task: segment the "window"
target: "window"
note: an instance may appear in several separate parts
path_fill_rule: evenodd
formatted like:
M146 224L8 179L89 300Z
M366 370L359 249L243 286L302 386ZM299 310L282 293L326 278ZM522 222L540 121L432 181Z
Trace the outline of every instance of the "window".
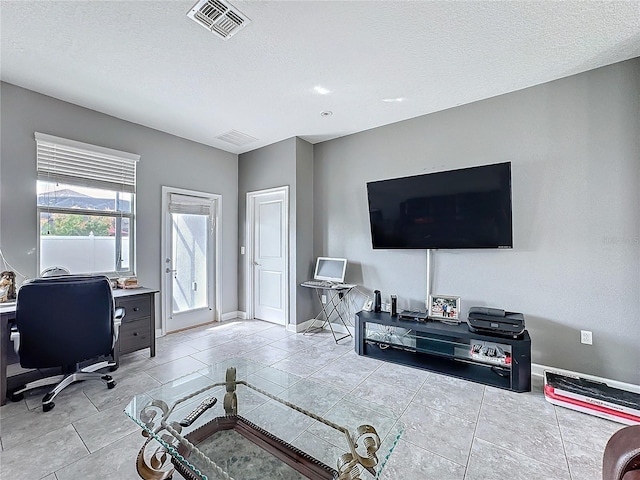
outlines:
M125 276L134 274L135 258L135 188L137 155L118 151L43 134L36 132L37 154L37 204L39 224L39 271L54 266L61 266L73 273L99 273L111 276Z

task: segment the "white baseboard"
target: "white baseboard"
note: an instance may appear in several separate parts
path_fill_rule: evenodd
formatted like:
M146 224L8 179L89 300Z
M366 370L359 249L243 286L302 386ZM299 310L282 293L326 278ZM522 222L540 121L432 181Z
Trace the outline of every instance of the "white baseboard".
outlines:
M315 320L311 319L304 322L296 324L289 324L286 326L286 330L289 331L293 332L298 333L304 332L308 327Z
M631 384L610 379L563 369L559 368L536 364L531 363L531 374L542 377L545 370L564 375L575 376L598 382L606 383L610 387L633 392L640 393L640 385Z
M296 324L289 324L286 329L293 332L298 333L304 332L312 323L316 322L318 327L322 324L322 320L311 319L304 322ZM348 330L340 323L332 323L332 327L334 331L340 333L349 333L354 336L354 328L349 326ZM324 325L324 330L330 330L328 325Z
M156 328L155 331L155 337L158 338L163 336L162 329L160 328Z
M349 326L345 327L342 323L333 323L332 321L332 327L335 332L347 334L348 333L352 335L352 336L355 334L354 327ZM329 329L328 325L324 327L325 330L329 330Z
M224 321L236 319L240 318L241 319L246 319L246 313L241 311L234 311L222 314L221 321Z

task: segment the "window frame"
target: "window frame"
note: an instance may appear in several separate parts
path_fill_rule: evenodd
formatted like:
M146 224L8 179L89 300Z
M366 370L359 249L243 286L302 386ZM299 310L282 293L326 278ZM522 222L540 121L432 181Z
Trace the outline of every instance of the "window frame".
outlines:
M38 228L37 259L38 267L39 271L51 266L42 266L40 262L41 260L41 239L42 235L40 222L42 213L58 214L86 215L100 217L119 218L127 218L129 221L129 268L126 270L75 272L71 273L86 274L105 275L110 278L114 278L135 275L136 250L135 233L136 228L135 215L135 200L136 196L134 192L132 195L132 209L131 213L115 211L105 211L71 208L49 207L37 205L37 224ZM118 252L118 242L116 241L116 256ZM119 248L122 252L122 241Z
M36 262L40 271L50 266L41 266L42 253L41 248L42 240L41 219L43 213L51 214L76 215L96 217L119 218L128 219L129 223L128 237L129 241L129 264L126 270L117 271L117 265L113 264L114 270L104 271L71 272L82 274L99 274L114 278L135 275L137 260L136 235L136 196L136 165L140 157L137 155L35 132L37 147L37 158L36 181L52 183L60 183L70 187L93 188L118 193L125 193L131 195L130 212L119 210L96 210L81 208L74 208L56 207L38 204L38 194L36 188L37 235ZM41 149L44 144L44 150L59 147L62 152L71 151L81 157L91 157L95 155L114 161L114 168L118 167L118 162L133 164L133 176L128 172L129 177L123 178L122 185L114 181L96 182L93 172L87 170L87 177L77 176L71 177L63 175L59 177L47 166L43 172L40 168L41 158ZM119 251L122 259L122 236L116 233L115 251L116 259ZM82 166L74 165L78 171L82 171Z

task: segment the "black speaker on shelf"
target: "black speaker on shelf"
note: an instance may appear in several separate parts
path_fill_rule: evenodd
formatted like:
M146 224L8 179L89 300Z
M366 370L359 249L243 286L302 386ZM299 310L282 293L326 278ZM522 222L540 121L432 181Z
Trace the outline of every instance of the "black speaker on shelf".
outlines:
M381 297L381 293L379 290L375 290L374 293L374 312L379 313L381 312L382 308Z

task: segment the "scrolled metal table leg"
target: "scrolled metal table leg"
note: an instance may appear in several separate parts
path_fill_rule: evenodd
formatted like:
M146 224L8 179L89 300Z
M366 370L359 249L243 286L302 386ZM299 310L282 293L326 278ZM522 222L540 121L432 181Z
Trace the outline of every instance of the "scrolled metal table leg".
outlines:
M375 468L379 462L376 454L381 445L380 439L375 428L369 425L361 425L357 430L357 437L350 440L350 444L351 452L343 454L338 460L337 467L339 474L339 480L360 480L361 467L375 476ZM365 448L361 455L357 450L358 447Z
M149 437L142 446L137 456L136 463L136 468L139 476L144 480L164 480L171 479L175 470L171 462L171 457L163 446L158 445L153 453L149 456L144 454L153 438Z

